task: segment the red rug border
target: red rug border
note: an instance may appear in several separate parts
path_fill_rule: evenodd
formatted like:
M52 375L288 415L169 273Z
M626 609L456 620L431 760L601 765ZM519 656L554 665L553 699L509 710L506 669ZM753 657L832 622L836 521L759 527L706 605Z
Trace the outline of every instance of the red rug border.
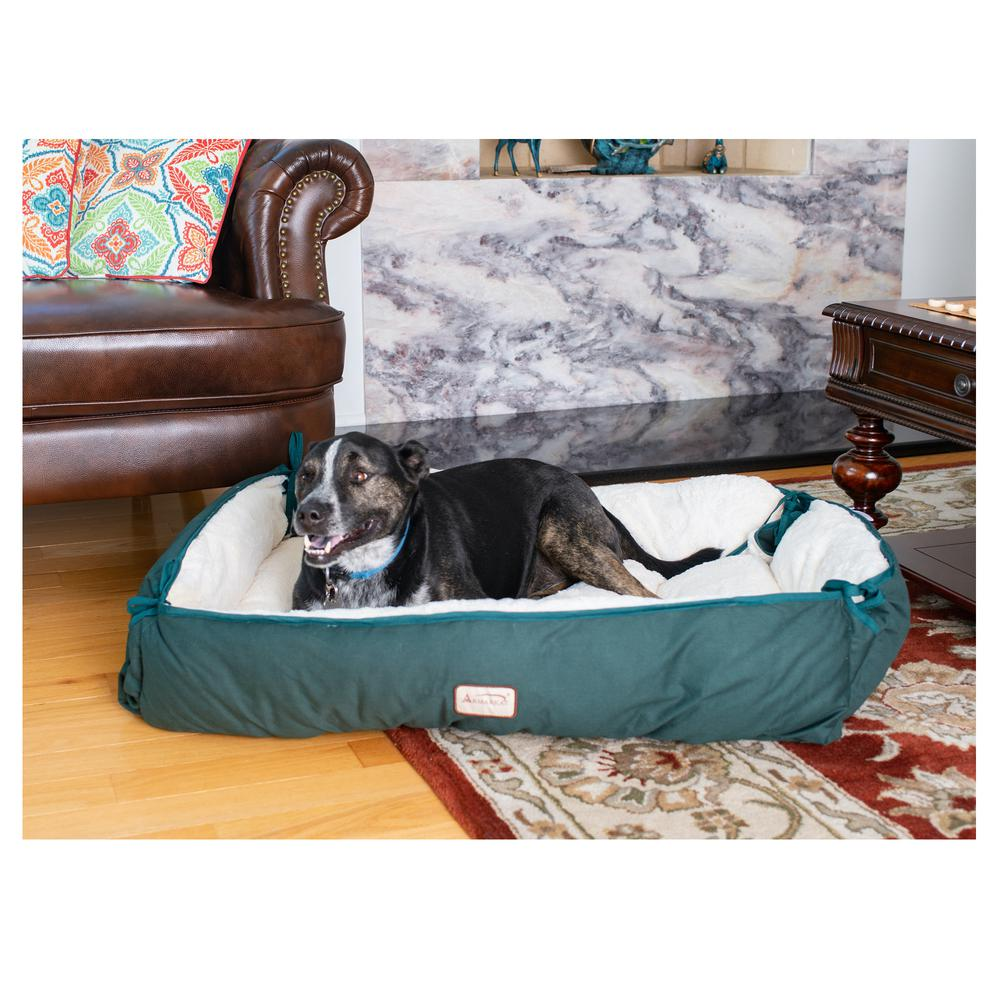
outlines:
M406 760L424 780L456 821L471 839L517 839L514 831L495 811L453 760L435 744L425 730L400 727L385 733ZM903 468L905 473L974 466L977 463L966 460L948 464L931 463ZM828 476L790 476L786 478L768 480L776 485L794 482L814 482L828 479Z
M472 839L517 839L513 830L495 811L487 799L481 795L455 762L437 746L425 730L400 726L385 733L407 761L427 783L455 820Z

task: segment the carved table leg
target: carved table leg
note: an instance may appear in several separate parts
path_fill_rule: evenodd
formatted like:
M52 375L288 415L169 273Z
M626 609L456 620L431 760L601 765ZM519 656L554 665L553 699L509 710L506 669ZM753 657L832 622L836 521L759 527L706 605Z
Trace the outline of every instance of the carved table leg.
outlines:
M894 436L885 429L882 418L857 412L859 424L844 435L855 446L837 458L832 467L833 481L852 498L854 508L868 516L878 529L887 523L887 517L874 505L899 485L903 473L900 465L884 448L894 440Z

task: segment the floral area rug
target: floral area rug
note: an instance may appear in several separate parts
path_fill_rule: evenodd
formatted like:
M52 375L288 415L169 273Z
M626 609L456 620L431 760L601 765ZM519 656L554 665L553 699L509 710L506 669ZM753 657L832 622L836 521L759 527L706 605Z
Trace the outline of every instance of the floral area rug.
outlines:
M912 620L910 635L881 686L845 725L843 738L829 745L743 741L697 745L646 739L578 739L519 734L503 737L451 729L429 730L397 729L388 734L472 838L640 839L975 838L975 617L921 585L911 584ZM975 520L975 468L963 467L907 472L901 485L883 505L890 518L884 534L965 527ZM844 497L829 479L785 484L840 503Z

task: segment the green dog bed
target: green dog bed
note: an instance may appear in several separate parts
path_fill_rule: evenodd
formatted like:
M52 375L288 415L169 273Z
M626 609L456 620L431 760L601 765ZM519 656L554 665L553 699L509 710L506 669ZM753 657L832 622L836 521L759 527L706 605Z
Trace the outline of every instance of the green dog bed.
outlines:
M301 559L302 539L288 535L291 469L283 467L236 485L194 519L155 564L132 601L126 660L119 676L119 703L155 726L171 730L296 738L331 732L412 727L454 727L503 734L518 731L580 737L647 737L695 742L738 739L792 740L825 743L840 737L842 723L877 686L901 646L910 620L906 589L892 551L867 520L850 510L752 477L714 476L673 484L633 484L596 488L602 503L622 520L642 546L661 559L676 559L705 546L721 547L727 555L667 581L635 563L626 564L658 599L623 597L580 584L541 600L441 601L416 607L310 612L291 612L291 592Z

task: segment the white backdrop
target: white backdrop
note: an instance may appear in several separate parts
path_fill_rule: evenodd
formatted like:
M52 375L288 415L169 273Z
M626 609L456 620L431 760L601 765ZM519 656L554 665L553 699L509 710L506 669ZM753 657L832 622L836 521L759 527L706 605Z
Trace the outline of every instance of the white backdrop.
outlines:
M909 146L902 278L902 295L907 298L975 295L976 291L976 190L976 140L910 140Z

